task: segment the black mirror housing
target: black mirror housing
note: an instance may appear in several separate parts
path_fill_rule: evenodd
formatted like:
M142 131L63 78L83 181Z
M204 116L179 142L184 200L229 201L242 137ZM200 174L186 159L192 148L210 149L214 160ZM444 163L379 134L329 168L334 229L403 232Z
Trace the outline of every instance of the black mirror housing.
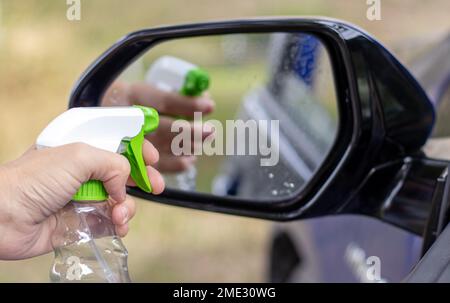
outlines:
M106 89L121 72L144 52L157 44L168 40L189 37L241 33L300 32L310 33L318 36L328 49L332 63L337 92L340 119L337 138L329 154L316 174L300 194L275 203L259 203L227 197L213 197L206 194L181 192L174 190L167 190L159 196L148 194L136 188L129 188L130 194L149 200L186 207L205 210L275 220L288 220L356 211L352 199L362 187L371 172L378 167L419 155L422 147L430 135L434 122L434 109L425 92L403 65L375 39L363 31L342 21L313 18L265 18L202 23L164 27L134 32L121 39L96 60L79 79L70 96L69 107L98 106Z

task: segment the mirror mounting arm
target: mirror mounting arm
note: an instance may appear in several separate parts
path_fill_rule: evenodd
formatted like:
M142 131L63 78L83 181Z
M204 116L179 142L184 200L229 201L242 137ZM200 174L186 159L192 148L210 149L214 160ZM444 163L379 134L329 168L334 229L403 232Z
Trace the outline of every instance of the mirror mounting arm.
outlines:
M342 212L368 215L379 219L411 232L425 237L424 248L429 247L439 232L447 215L449 182L447 180L448 162L420 157L406 157L406 158L381 165L372 170L362 184L356 195L349 200Z

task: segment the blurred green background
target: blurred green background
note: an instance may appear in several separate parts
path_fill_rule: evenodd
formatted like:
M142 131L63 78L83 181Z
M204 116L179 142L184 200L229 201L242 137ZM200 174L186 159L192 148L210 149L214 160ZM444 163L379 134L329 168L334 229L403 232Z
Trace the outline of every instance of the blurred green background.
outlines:
M343 1L308 0L298 1L248 0L208 1L204 0L180 1L168 0L160 1L81 0L81 21L68 21L66 17L66 0L0 0L0 120L2 124L0 135L2 142L0 149L0 163L16 158L33 143L37 135L50 120L66 108L69 94L73 84L83 70L100 54L116 40L130 31L159 25L266 15L320 15L343 19L356 24L370 32L396 52L400 59L406 61L413 49L398 45L408 46L410 41L427 41L435 38L450 30L450 2L446 0L428 1L410 0L395 1L381 0L382 21L369 21L366 17L367 4L365 0ZM271 223L258 220L195 211L139 201L137 217L131 222L131 231L124 241L130 253L129 265L133 281L185 281L256 282L264 280ZM22 261L0 261L0 281L8 282L21 281L48 281L48 271L53 255L48 255Z

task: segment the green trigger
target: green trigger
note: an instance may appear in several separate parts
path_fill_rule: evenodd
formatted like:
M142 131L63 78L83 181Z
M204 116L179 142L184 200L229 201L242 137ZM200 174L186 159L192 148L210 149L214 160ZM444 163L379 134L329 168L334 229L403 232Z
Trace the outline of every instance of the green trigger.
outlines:
M152 192L152 188L150 182L148 178L146 166L143 157L142 152L142 148L144 140L144 136L148 133L155 130L158 126L159 122L159 116L156 110L149 108L141 106L134 106L143 110L144 116L144 123L139 134L132 138L123 140L122 142L124 145L125 149L122 153L128 160L130 164L131 170L131 177L139 188L148 193Z

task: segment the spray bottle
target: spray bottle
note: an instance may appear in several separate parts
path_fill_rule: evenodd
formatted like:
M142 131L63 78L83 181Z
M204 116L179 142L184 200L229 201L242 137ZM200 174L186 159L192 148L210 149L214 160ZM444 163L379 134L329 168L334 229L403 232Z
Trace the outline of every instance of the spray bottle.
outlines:
M50 274L50 279L54 282L130 282L127 263L127 251L122 242L115 234L114 226L111 221L111 213L107 202L108 195L102 183L97 180L89 180L81 186L70 202L61 211L58 217L57 228L51 239L55 254L55 259ZM74 108L65 112L53 120L42 132L39 136L36 143L38 148L49 148L71 143L80 142L105 150L122 154L128 159L131 169L131 176L137 186L146 192L152 191L142 153L142 145L146 134L153 131L157 128L159 121L158 113L154 109L140 106L132 107L118 107Z
M158 59L152 64L147 73L145 79L147 83L151 84L164 91L176 92L185 96L198 96L208 89L210 80L207 72L193 64L175 57L169 56L163 56ZM186 171L178 174L165 176L165 181L166 185L185 190L195 191L196 183L196 167L192 164Z

